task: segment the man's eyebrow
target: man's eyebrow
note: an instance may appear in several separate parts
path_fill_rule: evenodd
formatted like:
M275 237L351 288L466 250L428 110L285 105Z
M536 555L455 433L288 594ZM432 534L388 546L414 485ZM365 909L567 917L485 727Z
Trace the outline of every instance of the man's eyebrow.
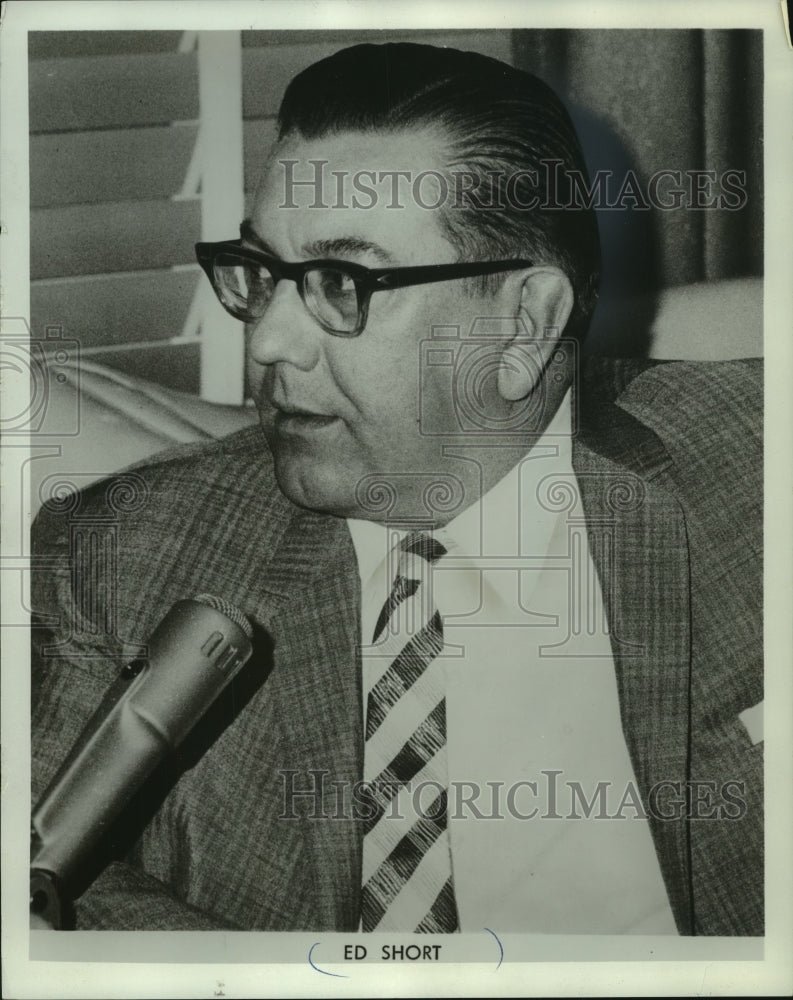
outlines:
M360 237L352 235L328 239L318 239L303 245L302 252L310 258L336 257L340 255L362 255L367 254L375 257L386 265L394 265L396 262L394 257L380 245Z
M317 239L303 245L301 249L303 256L308 259L323 258L332 258L342 255L354 255L370 254L385 264L394 266L396 259L380 245L358 236L351 235L326 239ZM271 256L278 258L278 254L274 250L254 229L250 219L245 219L240 225L240 235L242 239Z

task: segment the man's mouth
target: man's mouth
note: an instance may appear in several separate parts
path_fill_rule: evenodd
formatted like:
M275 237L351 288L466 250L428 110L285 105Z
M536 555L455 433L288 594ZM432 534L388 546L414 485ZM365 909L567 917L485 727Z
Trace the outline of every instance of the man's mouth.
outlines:
M274 425L279 431L287 433L291 432L296 433L311 430L318 430L335 422L338 418L334 415L317 412L294 404L274 402Z

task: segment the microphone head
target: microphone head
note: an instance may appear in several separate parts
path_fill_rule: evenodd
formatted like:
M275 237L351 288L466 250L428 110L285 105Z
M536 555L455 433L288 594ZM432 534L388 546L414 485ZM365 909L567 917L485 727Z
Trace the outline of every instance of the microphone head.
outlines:
M192 599L195 601L204 604L225 615L243 631L249 640L253 638L253 630L248 618L241 610L231 603L221 598L208 594L201 594Z
M194 599L176 601L150 636L141 669L122 674L106 694L33 811L32 867L51 873L67 884L78 878L106 830L162 760L182 742L251 655L253 629L247 617L235 605L209 594L202 594Z

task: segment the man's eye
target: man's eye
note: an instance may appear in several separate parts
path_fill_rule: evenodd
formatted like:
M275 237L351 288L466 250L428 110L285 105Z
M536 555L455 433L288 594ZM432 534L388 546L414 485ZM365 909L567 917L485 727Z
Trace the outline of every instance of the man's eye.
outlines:
M318 272L317 276L323 295L329 299L355 297L356 291L354 282L350 275L343 271L335 269L323 269Z

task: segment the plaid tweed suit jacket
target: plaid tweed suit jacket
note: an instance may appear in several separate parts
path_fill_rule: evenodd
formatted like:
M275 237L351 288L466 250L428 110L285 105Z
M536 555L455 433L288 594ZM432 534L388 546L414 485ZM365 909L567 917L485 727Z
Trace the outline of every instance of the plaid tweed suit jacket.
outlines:
M174 601L202 592L215 593L240 606L255 624L254 656L171 760L148 783L107 837L107 850L77 888L77 928L353 930L358 928L362 825L340 812L337 784L361 780L363 756L358 653L360 587L352 542L344 520L295 508L278 490L261 432L252 428L212 444L182 447L44 508L34 529L33 795L36 800L119 669ZM737 716L762 700L762 371L760 362L662 363L592 359L584 365L580 388L581 423L572 455L609 618L623 728L643 799L655 802L651 829L678 929L685 934L762 934L763 926L762 743L754 744ZM319 796L297 796L285 807L285 788L306 789L312 775ZM97 558L90 574L81 560L89 548Z

